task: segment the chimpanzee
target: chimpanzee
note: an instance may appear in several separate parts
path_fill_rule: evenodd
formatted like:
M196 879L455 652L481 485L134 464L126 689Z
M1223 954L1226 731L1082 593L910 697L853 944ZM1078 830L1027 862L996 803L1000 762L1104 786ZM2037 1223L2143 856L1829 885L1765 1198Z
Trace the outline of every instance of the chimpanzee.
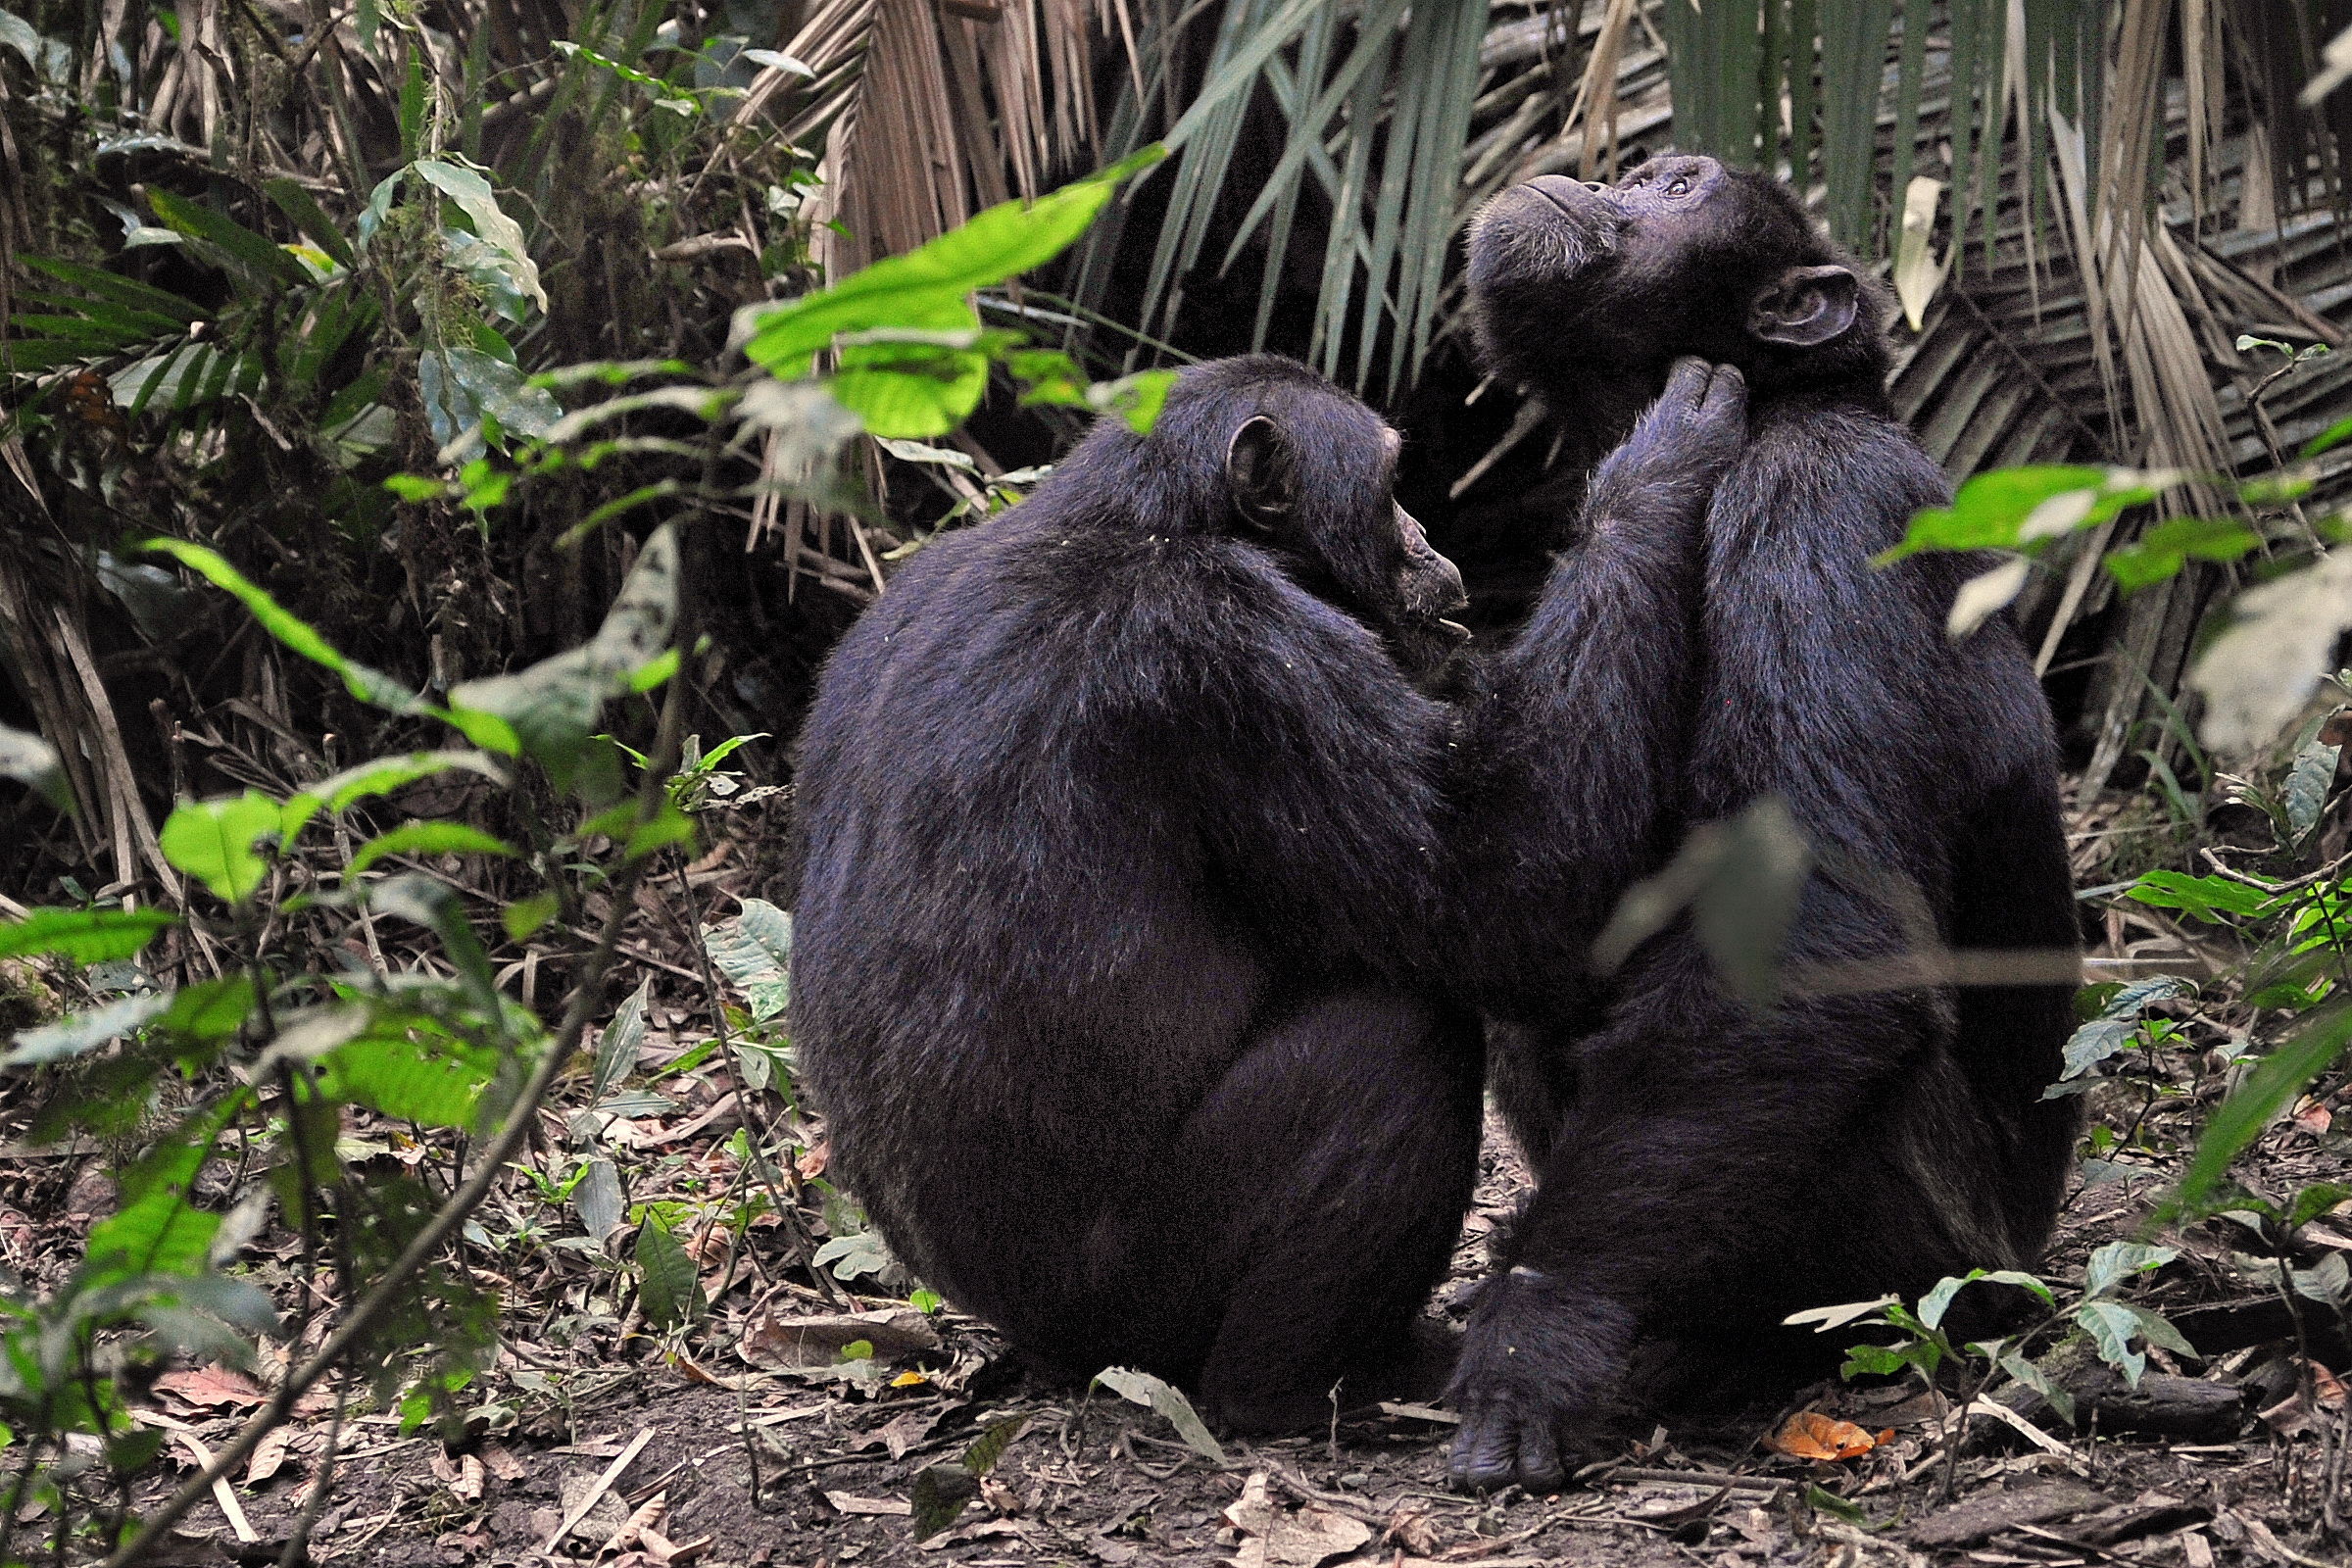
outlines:
M2071 1026L2071 986L2054 982L2078 941L2047 707L2012 628L1999 620L1953 645L1943 626L1967 559L1927 556L1873 569L1916 511L1948 500L1946 479L1891 415L1882 294L1777 181L1672 154L1638 167L1613 189L1549 175L1497 195L1472 225L1468 271L1483 355L1607 449L1686 354L1736 367L1748 385L1747 441L1691 527L1665 533L1611 525L1598 488L1586 508L1590 538L1563 558L1467 739L1458 834L1478 1001L1493 1018L1495 1092L1540 1182L1472 1315L1453 1385L1462 1418L1449 1468L1457 1487L1557 1486L1564 1455L1641 1392L1635 1364L1767 1327L1792 1309L1924 1288L1945 1273L2030 1262L2052 1226L2075 1126L2065 1103L2041 1102ZM1619 892L1669 856L1690 825L1727 818L1775 792L1787 802L1815 855L1784 953L1788 995L1766 1010L1728 992L1686 925L1668 929L1603 981L1585 960ZM2038 983L1865 990L1805 982L1807 966L1892 959L1936 948L2041 950Z
M1462 903L1447 870L1445 780L1457 719L1414 686L1455 650L1460 578L1390 494L1398 438L1367 409L1299 365L1261 356L1189 368L1146 437L1106 417L1021 507L927 546L844 639L825 671L800 744L793 1019L809 1090L830 1118L834 1167L911 1268L1051 1369L1085 1377L1108 1364L1138 1365L1197 1389L1236 1426L1282 1424L1320 1404L1338 1373L1389 1354L1446 1265L1476 1170L1484 1056L1478 1016L1446 993ZM1672 476L1728 464L1742 427L1736 386L1693 366L1594 485L1638 520L1672 503L1694 514L1706 488Z

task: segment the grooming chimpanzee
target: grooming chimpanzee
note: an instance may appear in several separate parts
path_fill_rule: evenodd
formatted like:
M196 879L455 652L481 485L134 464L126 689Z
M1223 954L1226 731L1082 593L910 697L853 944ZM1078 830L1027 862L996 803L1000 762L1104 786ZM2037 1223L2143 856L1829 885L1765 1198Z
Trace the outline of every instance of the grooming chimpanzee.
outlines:
M1638 167L1614 190L1548 175L1495 197L1470 232L1470 279L1485 355L1607 449L1687 354L1736 366L1748 383L1748 443L1714 489L1701 525L1647 537L1607 525L1562 560L1510 664L1516 693L1475 721L1460 840L1482 1004L1494 1016L1496 1093L1540 1183L1471 1320L1453 1389L1463 1417L1450 1467L1458 1487L1557 1486L1565 1448L1596 1433L1638 1389L1636 1361L1768 1327L1793 1308L1925 1288L1945 1272L2028 1263L2048 1236L2072 1141L2070 1102L2041 1102L2071 1026L2070 993L2045 952L2036 984L1864 990L1805 982L1805 966L1889 959L1924 949L2073 950L2079 939L2060 816L2048 710L2012 628L1996 620L1954 646L1943 624L1967 561L1930 556L1872 570L1915 511L1946 501L1946 479L1890 414L1881 294L1775 181L1670 155ZM1816 855L1785 953L1789 995L1761 1010L1728 993L1685 925L1652 940L1603 982L1584 956L1625 884L1666 858L1689 825L1728 817L1768 792L1785 798ZM1606 521L1597 484L1587 517Z
M1371 412L1298 365L1254 357L1188 369L1147 438L1104 419L1036 493L1005 516L930 544L842 642L824 675L801 742L793 1019L811 1092L830 1117L835 1166L910 1267L1041 1361L1076 1376L1129 1363L1197 1388L1216 1413L1242 1426L1294 1421L1335 1379L1395 1347L1446 1264L1476 1170L1483 1054L1477 1016L1445 997L1460 903L1446 866L1441 787L1455 718L1411 684L1453 652L1460 579L1390 496L1397 438ZM1735 451L1742 428L1736 384L1693 366L1594 485L1626 516L1665 530L1660 504L1690 511Z

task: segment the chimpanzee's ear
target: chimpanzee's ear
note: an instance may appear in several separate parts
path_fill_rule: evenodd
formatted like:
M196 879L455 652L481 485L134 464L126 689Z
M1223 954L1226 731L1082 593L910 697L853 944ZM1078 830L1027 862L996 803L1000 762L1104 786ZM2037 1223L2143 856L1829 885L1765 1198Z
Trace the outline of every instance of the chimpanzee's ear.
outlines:
M1263 415L1252 416L1237 429L1230 440L1225 466L1236 513L1248 526L1263 534L1274 534L1295 510L1297 498L1294 484L1292 455L1279 425Z
M1853 324L1860 306L1860 282L1847 267L1833 265L1788 268L1780 278L1757 291L1748 307L1747 331L1760 341L1800 348L1817 346L1840 336Z

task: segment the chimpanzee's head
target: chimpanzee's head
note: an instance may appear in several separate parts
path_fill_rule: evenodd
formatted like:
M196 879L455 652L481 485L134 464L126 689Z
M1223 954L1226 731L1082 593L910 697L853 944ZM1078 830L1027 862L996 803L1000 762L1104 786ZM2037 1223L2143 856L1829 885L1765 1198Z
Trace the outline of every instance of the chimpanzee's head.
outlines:
M1271 356L1250 356L1194 367L1182 374L1146 444L1164 452L1202 503L1192 526L1250 540L1272 553L1295 582L1376 628L1408 675L1419 681L1434 678L1470 634L1448 617L1468 603L1454 564L1431 547L1419 523L1393 499L1393 481L1401 440L1373 411L1303 365Z
M1480 212L1469 233L1469 277L1481 349L1492 368L1571 399L1579 384L1598 375L1660 385L1674 357L1689 354L1740 367L1755 393L1808 385L1867 387L1874 394L1885 375L1884 294L1852 259L1820 232L1789 189L1764 175L1729 171L1712 158L1669 153L1635 167L1614 187L1549 174L1501 192Z

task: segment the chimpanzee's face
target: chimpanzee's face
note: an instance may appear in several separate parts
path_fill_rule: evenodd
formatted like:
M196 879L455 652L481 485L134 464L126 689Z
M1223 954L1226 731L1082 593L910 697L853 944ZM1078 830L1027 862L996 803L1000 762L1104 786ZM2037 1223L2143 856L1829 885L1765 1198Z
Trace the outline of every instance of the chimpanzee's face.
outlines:
M1722 261L1749 242L1752 216L1738 181L1712 157L1669 154L1638 166L1613 186L1548 174L1500 193L1482 210L1469 232L1469 281L1478 310L1481 342L1492 361L1528 378L1544 365L1568 362L1596 367L1628 368L1689 352L1723 361L1736 355L1744 307Z

